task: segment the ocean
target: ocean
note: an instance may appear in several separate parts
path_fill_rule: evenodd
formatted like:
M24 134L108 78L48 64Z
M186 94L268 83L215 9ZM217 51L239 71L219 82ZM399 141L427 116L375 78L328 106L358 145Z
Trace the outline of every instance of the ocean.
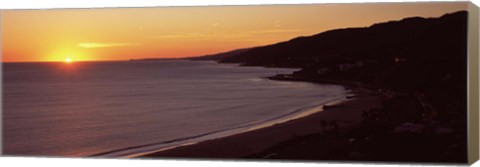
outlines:
M168 60L153 61L84 62L66 63L3 63L3 154L8 155L35 156L61 156L74 157L81 156L130 157L146 153L240 133L254 129L264 127L294 119L319 111L323 104L344 100L347 92L342 86L302 82L276 81L263 78L279 74L288 74L300 69L252 67L243 67L233 64L220 64L210 61Z

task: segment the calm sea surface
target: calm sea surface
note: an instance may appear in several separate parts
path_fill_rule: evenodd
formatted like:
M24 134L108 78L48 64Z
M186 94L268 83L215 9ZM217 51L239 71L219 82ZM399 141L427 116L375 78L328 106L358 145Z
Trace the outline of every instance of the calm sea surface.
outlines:
M289 69L254 67L238 67L232 64L218 64L213 62L178 60L159 61L99 62L78 62L70 64L58 63L3 63L3 153L7 155L74 156L104 155L121 156L134 154L238 133L244 128L251 128L265 122L283 119L325 103L345 98L346 91L343 87L332 85L319 85L301 82L274 81L261 78L279 73L291 73L296 69Z

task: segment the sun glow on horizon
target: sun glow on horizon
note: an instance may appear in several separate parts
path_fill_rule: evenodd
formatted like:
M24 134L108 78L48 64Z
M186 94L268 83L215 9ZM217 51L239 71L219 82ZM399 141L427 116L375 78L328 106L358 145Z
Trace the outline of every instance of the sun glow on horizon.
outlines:
M66 57L68 58L65 58L65 63L72 63L73 61L70 57Z

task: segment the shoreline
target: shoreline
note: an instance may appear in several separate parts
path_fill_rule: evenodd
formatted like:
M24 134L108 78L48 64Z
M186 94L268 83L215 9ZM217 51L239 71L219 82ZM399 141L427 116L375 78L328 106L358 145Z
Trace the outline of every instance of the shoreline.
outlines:
M457 129L454 125L435 121L435 116L437 112L428 107L430 103L424 100L425 93L415 91L390 89L382 86L368 85L354 81L328 80L317 78L306 78L302 76L278 74L266 78L271 80L307 82L315 84L332 84L339 85L350 91L346 93L346 102L336 105L324 104L323 111L297 119L252 131L210 140L144 155L134 158L173 158L252 160L322 161L366 161L377 162L444 163L458 164L466 162L464 149L468 146L462 140L463 133Z
M323 134L332 129L339 130L347 129L358 124L362 121L362 113L371 109L380 107L383 99L383 94L360 87L354 87L347 85L341 85L352 92L346 94L347 100L339 104L333 105L324 104L323 110L300 118L287 121L242 133L201 142L185 146L181 146L171 149L151 153L136 157L134 158L228 158L233 159L237 158L248 157L265 151L281 143L304 136L316 134ZM354 94L354 97L349 97L348 94Z
M340 104L346 103L354 99L351 98L357 96L356 92L347 86L334 83L324 83L296 80L298 81L272 79L267 77L266 79L274 81L298 82L304 82L314 84L320 84L337 85L343 87L344 91L341 97L334 98L319 104L309 104L301 108L295 109L294 111L287 114L272 118L263 121L241 126L234 128L216 132L203 134L193 137L188 137L189 139L183 141L181 140L174 140L165 142L155 143L121 149L90 155L87 157L97 157L95 156L106 157L131 158L145 157L162 152L166 152L180 148L193 146L207 142L217 140L255 131L302 119L325 111ZM136 151L131 152L132 150Z
M244 125L234 128L216 132L199 135L198 137L190 137L193 139L184 141L180 140L172 142L159 143L142 146L137 146L125 149L116 150L108 152L92 155L90 157L100 156L113 157L131 158L140 157L154 153L166 151L175 149L181 147L187 146L194 145L207 141L215 140L219 139L262 129L292 121L306 117L324 111L324 108L328 108L349 101L348 96L350 94L345 94L345 97L342 98L332 99L321 104L311 105L301 108L297 109L290 113L266 120L260 122L249 124ZM133 149L141 149L145 150L134 153L127 153ZM156 149L147 149L151 147L155 148L162 144L166 145Z

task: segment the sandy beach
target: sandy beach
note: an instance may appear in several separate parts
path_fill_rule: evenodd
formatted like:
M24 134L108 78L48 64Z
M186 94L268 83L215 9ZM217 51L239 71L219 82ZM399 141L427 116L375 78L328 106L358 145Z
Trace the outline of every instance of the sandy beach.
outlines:
M336 130L340 131L354 126L361 122L364 111L380 107L383 97L381 93L360 88L351 91L355 96L347 101L337 105L325 107L323 111L301 118L284 123L244 133L222 138L207 141L192 145L179 147L174 149L158 152L142 156L141 158L175 157L194 158L240 158L244 157L263 158L254 156L257 154L269 150L270 148L283 142L314 134L321 134L329 131ZM327 150L317 150L324 153ZM310 154L317 154L314 151ZM335 146L341 147L340 144Z

